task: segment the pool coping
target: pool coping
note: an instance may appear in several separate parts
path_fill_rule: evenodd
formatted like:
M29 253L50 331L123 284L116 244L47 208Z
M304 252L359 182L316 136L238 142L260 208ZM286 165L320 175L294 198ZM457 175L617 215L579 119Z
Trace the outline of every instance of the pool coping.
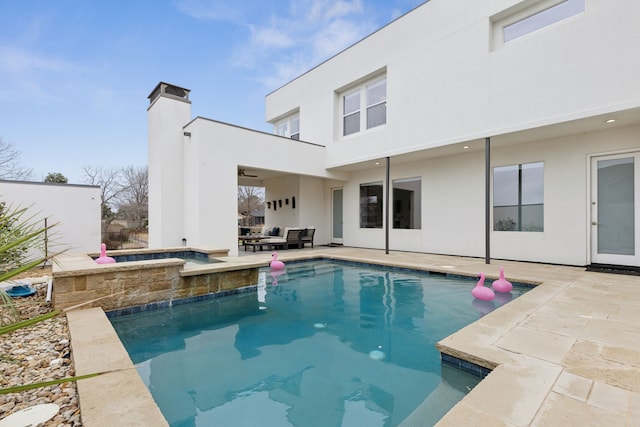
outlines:
M167 422L135 368L126 350L120 341L112 325L101 308L95 308L72 310L66 313L71 339L72 352L76 375L102 374L98 376L77 381L78 394L83 425L90 426L111 427L116 419L118 425L155 426L169 426Z
M477 425L506 425L561 424L569 415L575 420L609 424L613 421L640 419L640 385L635 385L640 375L640 343L635 342L640 331L640 278L631 276L620 277L611 274L587 272L583 268L502 261L488 266L476 258L397 252L385 255L384 251L353 248L320 248L280 253L280 259L287 261L324 258L470 276L485 270L489 279L498 278L498 265L504 265L512 281L539 285L526 294L440 341L436 346L442 352L485 368L492 372L438 422L439 426L461 425L473 418ZM78 382L83 422L87 425L108 425L94 405L108 406L110 411L118 411L103 399L106 394L116 399L122 392L116 381L116 373L124 377L126 370L138 375L110 323L106 326L117 340L113 350L104 351L105 356L113 351L116 362L126 356L130 364L125 367L115 363L116 372ZM92 341L77 334L94 334L89 330L75 327L77 315L70 311L69 326L71 331L74 360L87 358L84 353L91 354ZM141 380L135 394L142 396L134 413L140 413L160 411ZM266 265L271 254L260 254L239 258L230 257L224 260L236 265ZM419 407L401 426L419 426L423 408ZM637 333L634 341L624 334L611 334L606 325L618 331ZM162 425L144 417L134 425ZM564 306L577 307L578 314L564 315ZM124 413L110 412L111 417L121 416L126 424L130 411ZM615 306L610 302L620 288L624 288L624 297L615 298ZM92 314L109 323L101 309L97 309L100 314ZM102 378L115 384L100 384ZM600 295L607 295L609 299L601 302ZM96 395L101 397L99 404L92 398ZM136 381L132 380L126 387L133 387ZM96 369L104 370L103 366L91 365ZM112 362L105 361L105 367L110 367ZM574 298L577 293L584 298Z

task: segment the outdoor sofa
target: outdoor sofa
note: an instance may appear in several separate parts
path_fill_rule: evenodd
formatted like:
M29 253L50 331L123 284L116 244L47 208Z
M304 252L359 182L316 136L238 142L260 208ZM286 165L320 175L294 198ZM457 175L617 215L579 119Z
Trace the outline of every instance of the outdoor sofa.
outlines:
M304 248L306 244L310 244L313 249L313 240L315 231L315 227L302 228L298 227L283 227L285 228L263 226L258 236L255 236L255 240L244 240L245 251L252 246L254 253L257 247L262 251L266 246L268 250L278 249Z
M298 228L285 227L282 232L282 235L268 237L260 240L259 243L265 244L268 246L269 250L282 247L284 249L288 249L291 247L299 248L303 247L301 239L301 235L304 229Z

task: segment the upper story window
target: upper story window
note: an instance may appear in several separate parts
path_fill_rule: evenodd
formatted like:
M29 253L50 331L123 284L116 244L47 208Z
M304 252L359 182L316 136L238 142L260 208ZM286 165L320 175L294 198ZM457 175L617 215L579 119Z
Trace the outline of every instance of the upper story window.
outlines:
M585 11L585 0L542 0L534 2L529 2L529 6L524 7L517 5L500 13L492 18L494 30L493 43L494 48L511 41L579 14Z
M284 122L283 122L276 124L276 134L280 136L287 136L288 132L288 122L286 121Z
M386 78L382 78L364 84L346 93L342 97L342 131L343 136L350 135L359 132L363 129L369 129L386 124Z
M349 135L360 131L360 88L356 91L348 94L343 97L343 135Z
M296 115L291 118L290 123L290 138L295 140L299 140L300 138L300 125L299 127L300 122L299 115Z
M577 14L585 10L585 0L565 0L560 3L543 10L504 27L503 32L504 42L508 42L514 39L548 26Z
M275 133L280 136L288 137L295 140L300 140L300 121L299 114L297 113L280 121L275 124Z

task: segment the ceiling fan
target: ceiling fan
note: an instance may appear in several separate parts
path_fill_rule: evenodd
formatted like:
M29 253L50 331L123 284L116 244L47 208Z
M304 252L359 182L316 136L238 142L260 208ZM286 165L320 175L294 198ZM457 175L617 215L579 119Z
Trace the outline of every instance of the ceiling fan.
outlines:
M245 169L240 168L239 170L238 168L238 176L241 177L249 177L254 178L259 176L257 175L247 174Z

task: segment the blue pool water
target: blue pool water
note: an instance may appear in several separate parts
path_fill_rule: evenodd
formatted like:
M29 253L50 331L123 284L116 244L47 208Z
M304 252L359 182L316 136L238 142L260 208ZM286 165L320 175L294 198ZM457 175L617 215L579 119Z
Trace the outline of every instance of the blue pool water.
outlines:
M216 263L221 261L214 259L209 259L208 254L201 252L190 250L186 250L184 251L154 252L150 253L149 252L137 253L130 253L126 255L114 255L113 258L118 262L143 261L172 258L180 258L192 263L199 264L203 264Z
M510 295L487 304L473 298L470 292L477 280L393 269L320 261L312 263L289 264L283 274L277 276L266 270L261 273L256 291L112 318L112 323L146 384L171 426L397 426L419 406L424 425L433 425L481 379L442 364L435 343L485 314L488 310L522 294L527 288L516 287Z

